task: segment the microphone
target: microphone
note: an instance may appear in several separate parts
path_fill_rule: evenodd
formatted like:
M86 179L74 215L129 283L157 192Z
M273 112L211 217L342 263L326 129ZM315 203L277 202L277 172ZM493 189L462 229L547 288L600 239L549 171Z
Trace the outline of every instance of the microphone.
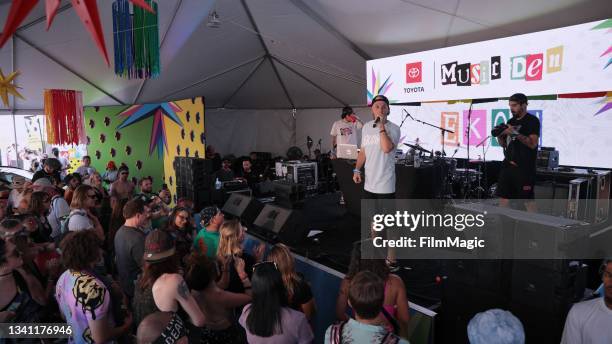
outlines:
M453 158L457 152L459 148L456 148L454 151L453 155L450 157Z
M380 121L380 117L377 117L373 125L373 128L376 128L377 125Z

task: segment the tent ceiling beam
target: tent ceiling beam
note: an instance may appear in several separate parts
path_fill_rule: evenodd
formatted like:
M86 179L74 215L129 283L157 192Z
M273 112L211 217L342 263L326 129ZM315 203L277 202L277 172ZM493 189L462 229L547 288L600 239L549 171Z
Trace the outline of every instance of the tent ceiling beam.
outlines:
M17 32L15 32L14 37L18 38L26 44L34 49L47 58L63 68L67 71L76 76L102 93L112 99L116 102L121 105L126 105L125 103L113 95L106 91L96 84L88 79L84 76L72 69L65 64L58 60L42 49L21 35Z
M45 21L47 17L48 16L44 15L42 16L37 18L32 21L17 28L16 32L19 32L27 29L33 26ZM57 10L57 14L59 14L69 9L69 8L73 6L69 3L62 6Z
M274 58L275 60L286 68L300 77L306 81L319 90L332 98L344 106L348 103L341 100L326 90L324 89L314 82L282 61L276 58Z
M270 57L271 55L269 50L264 41L260 31L247 4L246 5L246 0L241 0L241 3L244 9L253 28L257 34L257 36L264 50L265 50L266 56L270 61L272 65L273 70L288 100L292 107L295 108L295 105L276 67L272 61Z
M259 68L263 63L266 59L265 55L252 69L244 79L239 85L223 103L222 107L224 108L238 92L246 83L251 77Z
M164 34L160 43L159 48L160 54L168 33L172 28L175 21L175 19L180 8L183 0L179 0L175 6L171 20ZM133 101L133 104L137 104L146 83L149 79L144 78L139 87L138 91Z
M233 71L260 59L265 58L265 55L261 55L254 58L248 60L237 65L231 67L222 71L206 77L200 80L179 89L162 97L162 100L168 100L172 96L176 94L191 88L199 85L210 80L221 76L225 74Z
M271 55L277 60L279 60L313 70L333 77L342 79L356 84L360 86L365 86L367 85L365 80L356 80L346 76L331 72L325 70L314 66L289 59L276 55Z
M370 55L363 50L356 44L349 39L341 33L332 25L324 19L301 0L289 0L294 5L310 18L313 20L335 37L341 41L357 54L367 61L373 59Z

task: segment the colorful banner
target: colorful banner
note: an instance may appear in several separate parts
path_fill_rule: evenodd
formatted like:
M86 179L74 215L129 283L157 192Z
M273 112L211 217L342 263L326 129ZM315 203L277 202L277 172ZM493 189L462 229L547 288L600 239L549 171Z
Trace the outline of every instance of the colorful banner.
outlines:
M367 61L368 104L376 94L385 94L392 103L399 103L509 97L512 93L520 92L529 95L560 94L605 91L611 90L612 70L612 49L610 45L612 19L493 40Z

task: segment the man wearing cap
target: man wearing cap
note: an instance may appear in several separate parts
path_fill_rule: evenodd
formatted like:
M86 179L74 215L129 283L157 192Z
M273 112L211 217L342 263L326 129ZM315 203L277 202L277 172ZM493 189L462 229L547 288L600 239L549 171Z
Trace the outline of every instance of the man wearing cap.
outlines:
M205 208L200 212L202 228L194 239L193 247L195 251L201 254L205 247L206 251L206 255L210 258L216 258L220 237L219 230L224 221L224 214L215 206L210 206Z
M400 127L386 119L389 113L389 101L384 95L378 95L372 99L371 109L374 120L368 122L363 126L361 148L353 174L353 181L358 184L362 182L361 168L365 166L365 180L364 185L365 195L364 199L391 199L395 197L395 155L394 153L400 138Z
M513 117L507 123L507 128L496 138L504 150L504 158L498 180L497 192L500 199L500 206L509 207L511 199L522 199L528 212L537 212L537 207L534 198L534 188L536 176L536 169L537 151L541 125L537 117L527 112L528 99L523 93L515 93L509 99L509 106Z
M334 122L330 134L332 137L333 147L335 152L338 144L348 144L357 145L358 143L357 131L363 128L363 123L355 114L352 108L348 106L342 108L341 119Z
M395 150L400 138L400 127L386 119L390 111L388 99L382 95L378 95L372 99L371 108L373 120L363 125L361 147L353 174L353 181L358 184L362 182L361 168L364 167L365 172L364 191L363 199L394 199L396 182L395 169ZM394 248L389 248L387 252L387 264L393 269L397 269ZM384 204L376 203L377 212L385 213ZM394 230L386 233L388 239L393 239Z
M32 186L34 191L42 191L47 193L51 199L49 211L47 216L47 220L52 229L50 237L54 239L60 235L61 221L63 217L68 216L71 210L69 205L63 196L63 190L55 186L47 178L41 178L34 182Z
M44 162L43 168L35 173L32 178L32 182L34 182L38 179L42 178L46 178L50 180L53 184L59 184L61 181L60 173L61 165L60 161L54 158L47 158Z

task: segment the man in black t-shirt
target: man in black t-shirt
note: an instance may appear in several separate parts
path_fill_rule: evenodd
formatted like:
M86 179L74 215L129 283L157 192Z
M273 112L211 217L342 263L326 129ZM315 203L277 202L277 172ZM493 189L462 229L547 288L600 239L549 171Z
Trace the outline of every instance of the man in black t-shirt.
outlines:
M507 123L508 127L497 139L504 149L504 159L498 182L498 194L501 198L500 206L509 207L509 199L525 199L525 206L528 212L537 212L536 204L533 200L536 171L537 150L540 131L540 120L527 112L527 97L521 93L516 93L509 98L509 106L513 116Z

